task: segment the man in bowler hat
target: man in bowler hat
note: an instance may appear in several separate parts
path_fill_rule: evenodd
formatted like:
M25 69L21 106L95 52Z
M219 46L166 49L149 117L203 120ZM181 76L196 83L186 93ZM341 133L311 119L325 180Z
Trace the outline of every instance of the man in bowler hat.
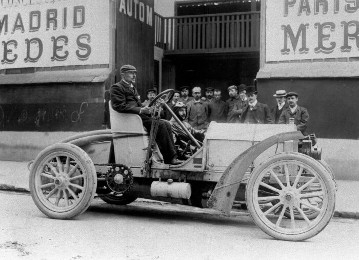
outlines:
M257 101L257 92L254 86L249 86L246 90L246 94L248 98L248 105L244 110L241 117L241 123L258 124L269 124L273 123L269 108L266 104L261 103Z
M144 126L149 133L152 124L154 120L151 117L151 109L147 106L142 106L142 105L138 97L139 96L135 85L137 72L135 67L131 65L123 65L120 69L121 81L111 86L110 92L111 94L111 102L114 110L121 113L130 113L139 115L141 118ZM182 161L177 160L176 149L175 151L174 141L172 137L172 129L170 123L164 120L159 121L158 131L155 139L163 156L165 163L174 165L182 163Z
M297 130L302 132L303 135L307 135L306 128L307 130L307 126L309 119L309 114L306 108L297 105L298 101L298 94L295 92L290 92L286 94L288 105L288 107L284 109L279 119L279 124L288 124L292 119L297 127Z

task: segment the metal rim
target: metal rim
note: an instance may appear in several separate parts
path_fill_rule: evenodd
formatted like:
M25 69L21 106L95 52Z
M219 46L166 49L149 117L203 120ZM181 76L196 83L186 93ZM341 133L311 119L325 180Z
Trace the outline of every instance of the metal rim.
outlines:
M74 154L67 152L54 152L45 157L40 163L36 171L35 178L35 188L37 196L43 205L51 211L60 212L65 212L73 210L82 202L84 195L87 191L88 187L88 174L85 169L86 169L79 159Z
M302 162L295 160L282 160L271 164L264 169L258 176L255 181L253 192L253 202L255 211L257 215L265 225L276 232L287 234L300 234L305 233L317 226L325 215L328 204L327 188L320 175L308 165ZM308 203L308 199L320 201L316 206L312 203ZM284 218L285 212L289 213L288 219ZM308 217L310 212L312 215Z

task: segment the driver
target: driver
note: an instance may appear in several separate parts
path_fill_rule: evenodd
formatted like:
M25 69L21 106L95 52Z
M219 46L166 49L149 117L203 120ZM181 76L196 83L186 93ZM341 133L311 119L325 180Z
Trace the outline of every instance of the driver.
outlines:
M186 120L187 116L187 107L184 103L179 101L180 102L177 102L173 109L173 112L192 135L198 140L202 142L203 142L204 138L204 134L205 130L204 129L200 130L197 130L192 127ZM177 121L172 117L170 121L170 122L172 126L172 130L176 137L186 142L188 142L190 139Z
M112 107L116 111L122 113L138 114L141 118L144 126L149 133L152 124L154 120L151 117L151 109L147 106L143 107L138 97L139 96L135 86L137 71L135 67L131 65L123 65L120 69L121 81L111 86L110 90ZM165 164L177 165L183 163L183 161L178 160L172 135L171 124L167 121L160 119L157 133L155 139L163 156Z

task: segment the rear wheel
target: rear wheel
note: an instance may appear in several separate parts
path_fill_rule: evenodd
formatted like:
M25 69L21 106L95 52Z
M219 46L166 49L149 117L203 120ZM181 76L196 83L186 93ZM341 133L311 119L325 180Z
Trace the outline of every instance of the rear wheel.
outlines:
M248 209L254 221L264 232L277 239L297 241L311 238L323 230L329 222L334 212L335 200L335 186L330 173L319 162L308 156L296 153L286 153L276 155L256 168L252 174L248 183L246 193ZM263 189L267 191L263 195ZM284 218L285 215L290 219Z
M97 180L95 167L90 157L82 149L75 145L66 143L59 143L48 147L39 154L35 160L30 173L29 184L31 195L37 207L46 215L52 218L63 219L69 219L81 214L88 208L96 192Z
M120 205L126 205L131 203L137 199L137 197L134 193L126 194L121 194L111 193L109 194L104 194L100 196L100 200L101 199L107 203L109 204Z

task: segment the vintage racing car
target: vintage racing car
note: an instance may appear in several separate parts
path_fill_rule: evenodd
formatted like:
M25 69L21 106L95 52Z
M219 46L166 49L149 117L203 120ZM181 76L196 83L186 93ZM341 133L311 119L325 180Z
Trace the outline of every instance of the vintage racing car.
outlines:
M226 214L230 213L240 185L245 185L245 200L249 211L254 221L264 232L277 239L297 241L311 238L323 230L329 224L334 212L336 187L333 173L330 167L320 159L320 152L313 148L311 140L307 140L301 133L295 130L295 125L225 124L211 122L203 143L199 143L183 126L191 141L187 148L188 159L180 165L163 164L162 156L154 140L157 125L154 123L149 134L144 128L139 115L118 113L112 109L110 104L111 129L81 133L48 147L39 153L30 168L30 187L32 198L39 209L50 218L70 219L86 211L95 195L110 204L125 205L131 203L139 197L178 202L194 206L206 206ZM166 103L171 99L174 90L166 90L158 95L152 103L154 120L159 120L159 112L162 106L168 107ZM182 124L172 111L177 123Z

